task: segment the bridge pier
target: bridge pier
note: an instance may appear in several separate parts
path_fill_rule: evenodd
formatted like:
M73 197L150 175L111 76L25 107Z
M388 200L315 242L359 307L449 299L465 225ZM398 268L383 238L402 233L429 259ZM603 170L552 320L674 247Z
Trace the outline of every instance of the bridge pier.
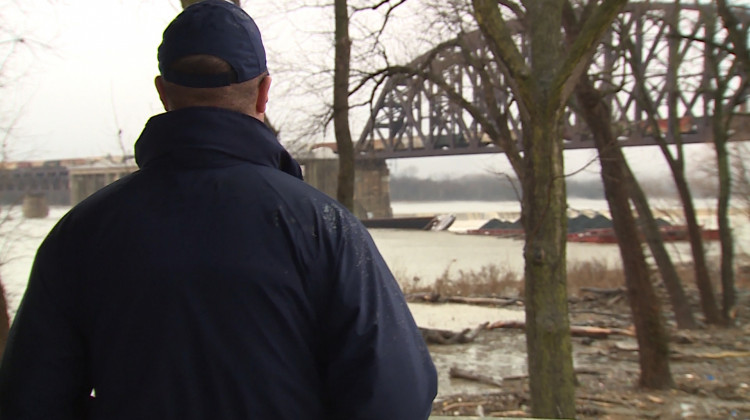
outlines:
M355 168L355 182L354 201L355 205L354 214L361 219L374 218L387 218L392 217L392 210L390 204L389 177L389 170L384 159L370 159L366 160L357 160ZM338 170L338 158L329 158L327 159L315 159L305 160L303 166L305 181L331 197L336 198Z

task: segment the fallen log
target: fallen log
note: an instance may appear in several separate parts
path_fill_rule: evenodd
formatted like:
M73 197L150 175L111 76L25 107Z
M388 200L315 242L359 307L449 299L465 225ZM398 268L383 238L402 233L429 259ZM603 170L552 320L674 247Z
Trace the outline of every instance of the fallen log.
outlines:
M696 353L692 354L682 353L674 353L670 355L670 359L677 360L686 361L690 361L710 359L717 360L715 359L734 358L745 358L750 357L750 352L746 351L724 351L716 353Z
M474 341L481 331L485 329L489 323L486 322L473 329L468 328L458 332L448 330L434 329L419 327L419 329L426 343L431 344L464 344Z
M574 369L574 373L577 375L602 375L602 372L590 369L581 368L579 369ZM520 375L506 376L501 379L505 381L524 380L529 378L528 374L522 374L524 375Z
M409 302L443 303L456 303L477 305L500 306L508 306L518 304L523 304L523 300L519 298L503 297L496 298L484 297L443 296L435 292L421 292L419 293L410 293L405 295L405 299Z
M616 328L607 328L587 326L570 326L571 336L587 337L601 339L606 338L610 335L614 335L635 336L634 332L628 329ZM525 321L498 321L488 325L486 329L497 329L501 328L508 329L525 329Z
M485 375L456 367L455 366L450 368L449 373L451 378L458 378L470 380L486 384L495 386L502 387L503 383L502 379L497 379L487 375Z
M495 321L497 322L490 323L487 327L487 329L501 329L499 328L506 329L525 329L525 321Z
M592 293L600 295L604 297L612 297L617 296L624 295L626 291L624 288L608 288L586 287L581 287L579 291Z
M501 306L507 306L516 304L519 302L524 302L520 299L516 298L494 298L474 297L470 297L451 296L444 298L444 302L480 305Z
M577 396L576 399L581 400L589 401L611 405L627 405L625 402L618 400L600 397L592 396Z
M594 310L571 310L570 313L571 315L576 314L588 314L597 315L614 318L623 319L629 319L633 317L629 314L623 314L607 312L603 312Z
M405 295L405 299L409 302L422 302L435 303L439 302L441 298L439 293L431 292L424 292L422 293L410 293Z

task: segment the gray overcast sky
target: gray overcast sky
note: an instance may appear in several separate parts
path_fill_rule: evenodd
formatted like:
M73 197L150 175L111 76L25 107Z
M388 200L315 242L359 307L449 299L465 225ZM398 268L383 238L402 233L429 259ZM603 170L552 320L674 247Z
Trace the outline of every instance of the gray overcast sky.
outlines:
M163 111L153 87L153 79L157 72L156 51L163 29L179 10L179 0L0 0L4 23L23 36L43 44L30 43L28 48L19 48L4 73L19 76L3 89L3 112L16 109L19 116L10 148L10 160L34 160L94 156L132 151L132 145L148 117ZM290 16L278 14L278 6L265 4L266 10L252 10L258 2L245 1L245 9L257 19L269 52L269 66L275 79L272 93L283 92L269 103L269 115L288 121L291 117L283 111L299 107L299 98L290 98L286 90L301 89L285 69L297 63L309 63L312 49L321 57L331 54L331 45L325 36L317 36L309 33L322 23L321 12L307 9ZM392 170L413 172L422 177L509 171L505 156L495 154L478 156L406 159L390 163ZM628 151L638 171L665 166L657 148ZM567 172L577 170L596 155L592 151L567 152ZM595 166L583 172L585 176L598 176ZM122 148L117 130L122 129ZM353 136L358 137L357 127L353 127ZM329 133L325 141L334 141Z

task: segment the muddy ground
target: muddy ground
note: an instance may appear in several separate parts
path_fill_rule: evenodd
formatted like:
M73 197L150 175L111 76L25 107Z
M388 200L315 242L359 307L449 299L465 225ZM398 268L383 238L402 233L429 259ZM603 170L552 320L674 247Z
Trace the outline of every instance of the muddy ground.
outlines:
M697 330L676 330L672 322L667 321L670 332L670 365L675 387L669 390L647 390L638 387L639 371L637 347L634 337L623 334L613 334L605 338L573 337L575 366L579 383L576 396L579 419L750 419L750 290L740 290L736 326L728 328L701 325ZM521 375L501 378L490 372L475 372L480 376L500 382L496 385L483 384L479 391L460 395L440 395L434 404L433 414L449 416L529 417L528 379ZM571 299L571 325L632 329L629 307L624 294L606 295L594 293ZM473 342L451 346L476 346L490 342L524 341L524 332L519 329L482 330ZM696 293L692 292L690 298L697 317L700 313ZM454 376L450 381L475 381ZM438 351L437 344L431 344L431 349Z

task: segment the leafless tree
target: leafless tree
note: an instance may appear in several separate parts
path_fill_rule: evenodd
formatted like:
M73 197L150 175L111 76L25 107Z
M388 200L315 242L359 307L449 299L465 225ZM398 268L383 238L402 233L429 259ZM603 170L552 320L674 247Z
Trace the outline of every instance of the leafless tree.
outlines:
M641 370L640 385L650 388L668 388L674 385L670 370L668 338L661 315L659 300L652 285L648 266L640 242L638 226L630 207L631 187L635 181L614 134L610 111L606 105L605 95L596 88L588 75L581 78L575 89L575 96L594 139L599 154L601 165L601 174L623 263L629 300L639 346L639 358ZM564 21L568 37L577 33L578 24L576 14L571 4L567 6Z
M0 92L8 88L17 77L17 69L12 68L12 63L20 49L28 46L30 42L23 36L17 33L0 16ZM0 170L4 170L11 144L12 135L21 113L4 100L0 100ZM6 295L0 278L0 357L4 349L10 324ZM0 225L8 223L10 208L3 208L0 217ZM1 94L0 98L9 98ZM7 6L16 6L12 3ZM8 240L4 236L3 241ZM2 259L7 258L3 254Z
M733 239L728 214L732 183L727 146L737 105L747 96L748 82L746 66L748 11L742 8L728 9L719 4L718 11L724 13L725 27L721 27L717 20L717 6L691 4L693 18L685 17L678 21L670 22L673 34L670 38L670 42L684 47L673 48L677 53L670 56L667 80L667 95L663 96L648 83L647 70L639 60L640 52L631 44L631 62L639 94L637 98L648 115L649 124L670 167L683 207L690 240L696 280L706 321L713 324L731 324L734 311ZM688 185L680 122L692 117L697 97L701 99L705 120L714 144L718 182L717 221L719 226L721 245L721 275L723 294L723 304L720 311L716 300L708 269L701 231L693 201L693 193ZM688 49L685 45L698 45L701 49L700 63L702 70L695 76L696 59L686 64ZM659 120L668 122L667 132L672 138L676 146L669 148L659 126ZM674 9L678 10L682 7L679 1L674 1ZM664 109L667 113L666 118L659 118Z
M528 350L532 415L539 417L575 417L573 376L571 359L565 274L565 249L567 225L566 200L562 155L561 118L567 102L601 38L626 1L608 0L591 3L591 13L581 23L580 32L568 48L563 49L562 25L565 0L523 1L515 5L516 15L522 8L526 20L525 33L529 48L529 60L525 59L509 31L508 25L496 1L472 0L473 16L492 52L494 61L506 76L520 108L523 131L522 223L526 234L524 250L525 268L526 335Z
M337 200L351 211L355 211L354 204L355 156L349 121L349 86L351 59L351 39L349 35L349 10L347 0L334 0L334 7L335 11L334 34L335 51L334 66L333 103L333 122L339 160L339 167L337 187Z
M714 90L712 105L713 109L714 145L716 150L719 186L718 209L717 216L721 248L722 321L728 325L734 324L736 313L736 299L734 261L734 239L729 218L731 191L733 184L728 142L732 128L732 122L739 107L744 107L750 92L750 57L748 57L748 28L750 24L750 11L747 7L730 9L724 0L720 0L717 4L717 9L723 23L724 35L707 32L707 50ZM716 37L724 45L714 48ZM729 61L728 65L722 64Z

